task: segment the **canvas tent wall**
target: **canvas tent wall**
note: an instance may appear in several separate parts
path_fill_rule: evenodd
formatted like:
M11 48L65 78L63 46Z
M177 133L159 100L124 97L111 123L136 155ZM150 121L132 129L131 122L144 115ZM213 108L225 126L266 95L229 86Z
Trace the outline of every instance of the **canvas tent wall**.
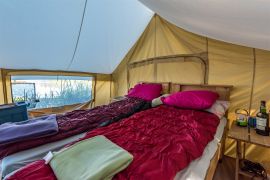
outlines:
M210 37L214 39L255 48L270 50L270 17L269 13L270 1L266 1L226 0L212 1L214 0L178 0L138 0L141 2L163 18L184 29L202 36Z
M142 33L153 15L152 11L138 1L130 0L119 0L115 1L107 0L74 0L50 0L42 1L28 0L24 1L10 0L10 1L0 1L0 69L0 104L8 103L12 102L10 83L9 80L11 75L21 74L28 75L34 74L53 75L72 75L76 76L85 75L95 77L95 101L91 105L100 105L110 103L111 74L115 68L120 62ZM36 114L55 112L62 112L78 108L78 106L70 106L51 108L37 111Z
M253 116L258 112L259 104L261 100L266 100L268 109L270 108L270 85L269 76L270 66L268 66L270 59L270 52L258 49L250 48L223 42L194 34L186 31L170 23L159 16L155 15L140 38L113 73L114 89L115 96L123 95L127 93L128 88L140 81L162 82L167 81L181 83L203 83L203 74L204 68L200 62L192 61L194 59L174 61L171 60L170 56L176 56L181 59L182 57L198 54L204 56L206 52L208 63L208 84L221 84L234 86L231 96L231 106L229 112L229 119L231 123L234 118L234 110L237 108L244 108L250 110ZM264 157L270 157L270 151L260 147L248 145L246 156L252 159L263 163L270 169L270 160ZM226 147L226 154L234 157L234 142L228 139ZM162 63L142 63L142 65L130 68L131 64L142 62L151 58L154 60L162 57Z
M56 0L48 0L44 1L28 0L23 1L13 0L7 1L0 1L0 68L13 69L39 69L44 70L85 72L111 74L116 67L120 62L139 37L152 17L153 12L136 0L119 0L115 1L107 0ZM76 44L79 36L78 46L76 50ZM72 56L75 51L75 57Z

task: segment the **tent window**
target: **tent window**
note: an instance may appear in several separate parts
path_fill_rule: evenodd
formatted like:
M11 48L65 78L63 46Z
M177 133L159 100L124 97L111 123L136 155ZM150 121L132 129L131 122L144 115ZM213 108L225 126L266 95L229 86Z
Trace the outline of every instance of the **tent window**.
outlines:
M55 107L80 103L85 103L93 98L92 92L93 78L88 76L37 76L15 75L17 76L11 76L12 98L14 102L21 102L23 101L27 103L29 109L35 109Z

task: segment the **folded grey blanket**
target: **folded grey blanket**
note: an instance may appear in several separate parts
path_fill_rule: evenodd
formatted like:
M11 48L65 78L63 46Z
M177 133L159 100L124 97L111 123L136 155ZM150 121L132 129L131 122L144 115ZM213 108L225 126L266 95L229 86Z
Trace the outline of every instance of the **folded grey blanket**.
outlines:
M45 116L37 118L19 122L7 123L0 125L0 146L5 145L11 143L27 140L41 137L48 136L55 134L58 132L58 125L56 119L56 115L48 115L50 116Z

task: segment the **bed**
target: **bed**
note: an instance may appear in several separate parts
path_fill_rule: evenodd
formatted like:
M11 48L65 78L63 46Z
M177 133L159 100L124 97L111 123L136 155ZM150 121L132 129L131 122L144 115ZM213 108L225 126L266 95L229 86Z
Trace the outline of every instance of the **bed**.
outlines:
M112 103L108 105L99 106L89 110L79 110L67 113L63 115L58 115L57 120L59 128L59 133L51 136L24 141L0 146L0 150L1 168L1 175L4 176L9 173L25 165L41 158L49 151L55 151L60 149L67 144L72 142L84 136L85 134L84 132L90 131L97 128L101 126L106 126L112 123L116 122L133 114L143 109L146 109L150 107L150 103L140 99L134 98L125 98L124 100Z
M0 146L0 159L1 159L11 154L24 150L39 146L48 143L53 142L67 138L72 136L78 134L92 130L100 126L104 126L114 122L116 122L123 118L127 117L131 115L145 107L147 107L148 102L138 98L126 98L124 100L112 103L108 105L98 106L94 108L87 110L77 110L60 115L57 115L58 133L53 135L39 138L32 139L14 143L6 144Z
M175 179L183 179L183 177L185 177L184 179L192 179L197 176L198 177L205 177L205 179L212 179L218 160L222 158L223 151L224 147L224 142L226 130L226 119L223 118L219 124L214 138L211 142L208 143L203 152L203 156L194 160L194 161L190 163L187 167L176 174ZM216 91L220 96L220 100L229 100L229 95L231 87L232 86L221 86L199 85L192 85L174 84L172 83L170 87L171 92L182 91L198 89L202 89ZM192 170L197 169L201 169L199 165L203 163L205 168L200 171L197 172L197 174ZM208 169L204 164L208 162L209 166ZM96 132L102 131L102 128L101 130L97 130ZM200 174L201 172L205 174L204 175ZM95 133L94 131L92 135L96 134ZM117 122L115 126L117 126L118 123ZM91 131L90 133L89 137L90 135L91 137Z
M200 166L198 168L202 167L204 170L207 169L205 175L204 174L200 174L200 172L195 172L190 169L194 169L192 165L188 167L185 173L179 175L177 176L183 175L182 177L188 178L191 179L197 177L206 177L203 179L207 180L211 180L213 177L217 166L219 162L222 162L223 154L224 156L226 134L228 129L227 122L227 112L224 118L223 116L222 125L221 125L217 128L220 130L216 132L219 133L215 135L215 139L210 143L208 144L212 144L210 146L206 148L204 154L208 154L204 158L200 158L204 160L196 160L197 162L195 163L200 164L201 162L205 162L204 166ZM210 90L218 93L219 95L219 100L230 101L230 93L233 87L234 86L228 85L215 85L193 84L187 84L171 83L170 93L181 91L194 90ZM205 166L207 164L209 165Z
M98 114L97 115L98 117L93 116L92 118L99 120L94 127L89 127L85 130L81 131L85 133L78 133L75 135L68 137L55 141L47 141L48 143L42 142L44 143L35 143L34 146L28 146L29 148L19 148L14 151L9 151L8 146L4 155L8 155L2 159L0 171L2 172L2 176L4 177L8 174L34 161L41 159L50 151L56 151L62 148L67 144L71 143L83 137L86 133L86 131L92 130L100 126L105 126L118 121L135 113L142 110L149 108L149 103L141 100L135 99L128 99L125 97L121 97L121 99L113 102L111 104L95 108L93 113L91 109L90 112L86 111L75 111L80 114L91 113L94 115L96 114L95 112L101 112L100 109L104 110L105 114L102 115ZM161 94L168 94L170 90L170 83L166 82L159 82L162 86L162 90ZM111 120L104 122L105 118ZM71 118L76 115L69 114L73 116L69 117ZM123 109L120 111L116 109Z

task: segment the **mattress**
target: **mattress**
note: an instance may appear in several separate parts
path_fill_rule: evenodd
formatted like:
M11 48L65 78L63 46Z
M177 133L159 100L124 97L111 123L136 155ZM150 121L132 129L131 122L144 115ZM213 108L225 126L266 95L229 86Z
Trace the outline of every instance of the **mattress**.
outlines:
M222 117L220 122L213 140L210 142L208 144L204 150L203 155L199 158L191 162L188 167L177 173L177 174L174 179L177 180L183 179L188 180L204 180L211 160L214 156L218 148L218 143L221 141L223 134L224 129L227 123L227 119L224 117Z
M16 153L8 156L3 159L2 160L1 166L2 170L2 176L4 177L8 174L30 163L43 158L49 151L57 151L64 147L65 145L75 141L82 137L87 133L82 133L62 140L46 144L33 148Z

